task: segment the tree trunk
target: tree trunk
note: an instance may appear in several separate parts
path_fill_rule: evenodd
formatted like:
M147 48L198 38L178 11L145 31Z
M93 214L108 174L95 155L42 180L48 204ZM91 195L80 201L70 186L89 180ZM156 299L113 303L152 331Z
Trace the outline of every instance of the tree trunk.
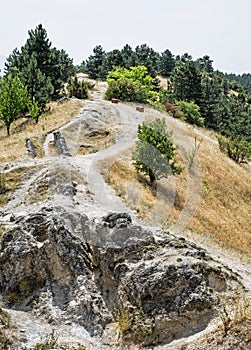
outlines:
M151 169L149 169L149 173L150 183L153 184L154 183L156 179L154 174Z
M10 136L10 124L8 124L6 125L7 131L7 135Z

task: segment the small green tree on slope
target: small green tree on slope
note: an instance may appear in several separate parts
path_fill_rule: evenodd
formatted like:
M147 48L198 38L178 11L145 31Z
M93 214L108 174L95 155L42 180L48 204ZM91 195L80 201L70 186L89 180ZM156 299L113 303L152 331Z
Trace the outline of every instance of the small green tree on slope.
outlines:
M175 150L172 139L172 133L167 131L164 118L162 119L157 119L148 125L144 124L138 126L138 140L136 144L136 148L133 154L134 165L136 170L144 173L148 175L151 183L163 177L167 177L171 174L179 174L182 172L183 168L177 165Z
M0 118L4 123L7 129L7 134L10 135L10 126L12 122L19 118L22 114L22 112L27 110L30 106L30 101L26 87L22 83L17 75L9 74L2 79L0 85Z

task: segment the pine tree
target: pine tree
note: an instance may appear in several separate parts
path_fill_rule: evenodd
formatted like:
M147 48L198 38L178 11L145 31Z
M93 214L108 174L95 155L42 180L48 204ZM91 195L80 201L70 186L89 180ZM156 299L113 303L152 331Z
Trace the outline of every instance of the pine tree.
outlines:
M99 76L102 80L106 80L107 74L108 76L109 71L113 70L116 67L123 67L124 61L123 63L123 58L120 51L118 50L114 50L112 51L107 53L105 57L102 62L102 66L100 67Z
M127 68L128 69L133 66L135 66L135 53L130 45L127 44L122 48L121 53L123 61L123 67Z
M93 55L89 56L89 57L86 61L86 71L89 76L91 79L95 79L100 78L102 65L104 60L106 56L106 54L101 45L97 45L93 50Z
M196 65L193 61L186 57L186 59L182 58L177 62L173 71L172 70L171 79L173 86L173 97L177 100L183 100L189 102L194 102L201 107L202 101L201 74Z
M52 98L56 98L60 97L60 93L63 85L75 71L72 59L71 60L64 50L60 50L53 48L46 31L40 23L35 29L28 31L29 36L26 42L19 51L15 49L8 59L5 68L7 74L11 72L16 67L19 71L21 80L27 87L32 99L36 95L42 96L43 93L47 103ZM35 79L36 75L40 80L35 84ZM40 105L40 101L38 100L38 104Z
M142 44L142 45L136 47L135 52L135 65L138 66L145 66L147 69L149 75L153 77L156 77L158 70L160 57L159 53L156 52L146 44Z
M166 49L161 55L159 63L159 73L164 77L169 77L175 66L175 60L173 55L170 50Z
M46 108L46 104L49 102L54 91L54 88L49 77L48 77L39 69L36 55L37 54L33 53L30 58L27 64L23 69L20 77L23 83L26 84L30 99L36 101L39 111L36 120L37 123L40 115L44 112Z
M214 128L215 130L219 130L220 116L219 112L220 108L220 103L222 102L221 93L221 87L219 81L215 76L211 76L205 72L202 77L202 94L201 113L204 118L205 122L205 126L209 128Z
M208 55L206 55L204 56L203 57L196 60L196 63L201 71L203 71L209 73L213 72L213 65L212 67L213 59L212 61Z

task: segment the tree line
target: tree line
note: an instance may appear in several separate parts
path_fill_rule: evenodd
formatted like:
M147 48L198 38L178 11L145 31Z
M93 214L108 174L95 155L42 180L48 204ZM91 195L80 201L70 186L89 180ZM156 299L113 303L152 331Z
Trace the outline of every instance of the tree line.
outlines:
M233 75L228 75L213 69L213 62L207 54L195 61L187 52L181 56L176 56L168 49L161 53L155 51L144 43L134 49L127 44L120 50L116 49L106 53L100 44L93 49L93 53L76 69L87 73L93 79L108 80L109 86L106 94L106 98L116 97L124 101L134 101L142 103L149 103L158 108L164 108L175 117L184 118L187 122L211 129L219 133L219 142L221 149L239 163L250 159L251 151L250 147L251 137L251 98L248 87L250 74L244 75L238 79ZM167 77L167 86L164 88L159 85L158 76Z
M5 75L0 81L0 118L6 126L9 135L10 125L16 119L22 116L32 117L37 123L40 115L46 110L49 101L59 99L65 92L64 86L68 83L67 95L79 98L86 98L91 84L84 82L79 82L75 75L77 71L86 72L90 78L96 79L107 80L109 84L106 94L107 99L114 97L124 101L132 101L149 104L155 107L166 111L175 117L184 119L188 122L214 130L219 134L219 142L221 149L238 162L250 160L251 128L251 97L246 87L241 84L244 78L249 82L250 74L238 78L221 73L213 68L213 61L207 55L195 60L187 52L181 56L175 56L168 48L160 54L146 44L139 45L134 50L128 43L120 50L116 49L106 53L101 45L97 45L90 56L79 66L75 67L73 61L65 51L53 47L41 23L35 29L28 32L29 36L26 42L20 50L16 49L8 57L5 67ZM165 77L167 82L165 87L160 85L159 76Z

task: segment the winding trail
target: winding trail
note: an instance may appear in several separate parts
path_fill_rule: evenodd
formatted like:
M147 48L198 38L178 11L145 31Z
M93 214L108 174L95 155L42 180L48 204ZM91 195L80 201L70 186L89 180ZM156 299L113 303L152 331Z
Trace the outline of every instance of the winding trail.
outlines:
M104 88L100 85L98 90L93 95L93 101L86 101L84 106L78 115L60 129L68 144L72 157L60 156L51 156L49 144L53 141L53 133L49 133L46 138L44 144L45 157L37 160L22 161L9 164L9 168L4 171L10 171L21 166L30 167L36 165L43 166L31 176L29 180L15 193L11 201L6 205L0 218L0 223L6 221L6 217L13 213L17 215L33 210L37 210L46 205L62 205L70 211L78 210L90 217L91 219L102 216L112 211L117 212L129 212L135 221L142 224L124 202L117 196L112 188L107 185L100 171L100 162L111 158L115 160L122 152L127 152L134 144L136 138L138 125L144 121L146 113L137 112L134 106L122 104L114 105L102 99ZM61 168L64 174L77 174L83 182L77 184L77 193L74 199L54 192L47 200L37 203L27 203L27 195L31 186L42 177L50 176L56 167ZM105 127L114 129L114 145L96 153L85 155L77 155L82 133L87 126L91 127L91 122L101 124ZM22 332L30 336L27 340L27 346L33 345L50 332L51 325L38 319L33 318L29 313L10 309L10 314L15 320L21 336ZM74 343L82 342L88 349L111 349L111 345L107 347L90 338L83 328L76 325L69 326L65 325L52 327L61 335L61 340L69 339ZM223 253L208 247L203 247L217 260L226 265L241 276L248 293L251 298L251 267L241 263ZM183 131L176 126L182 123L172 118L168 119L171 128L178 134ZM190 186L199 190L200 182L195 182ZM195 206L198 199L199 192L190 195L194 196ZM189 146L183 142L179 145L189 150ZM162 349L174 349L171 345ZM194 197L187 197L189 202ZM159 112L155 112L161 116L164 116ZM187 220L186 216L183 220Z

